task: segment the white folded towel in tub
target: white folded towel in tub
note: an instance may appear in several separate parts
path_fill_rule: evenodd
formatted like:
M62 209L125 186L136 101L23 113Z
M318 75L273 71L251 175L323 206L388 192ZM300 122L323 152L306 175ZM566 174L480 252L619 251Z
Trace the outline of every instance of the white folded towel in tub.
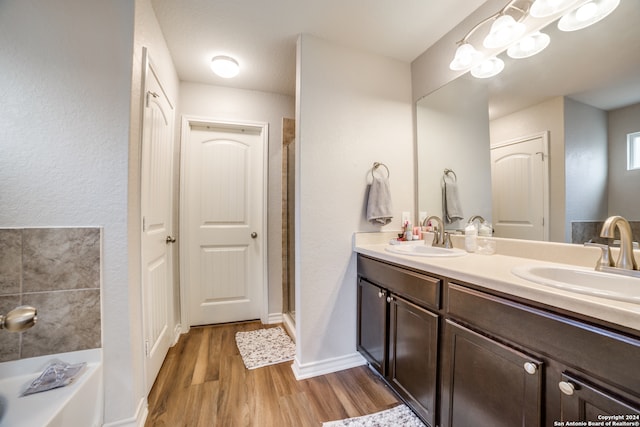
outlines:
M367 220L376 225L385 225L391 222L393 209L392 206L391 196L389 182L388 178L373 174L373 179L369 189L367 205Z

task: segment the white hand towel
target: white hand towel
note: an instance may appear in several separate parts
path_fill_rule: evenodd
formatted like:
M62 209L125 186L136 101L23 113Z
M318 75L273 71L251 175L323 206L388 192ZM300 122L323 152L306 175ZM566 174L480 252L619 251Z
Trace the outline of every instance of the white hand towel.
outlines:
M447 223L451 223L457 220L463 220L463 215L461 205L458 192L457 183L453 182L444 182L444 206L445 218Z
M388 178L377 176L374 173L372 184L370 185L367 206L367 220L377 225L385 225L391 222L393 209L392 208L391 196L389 182Z

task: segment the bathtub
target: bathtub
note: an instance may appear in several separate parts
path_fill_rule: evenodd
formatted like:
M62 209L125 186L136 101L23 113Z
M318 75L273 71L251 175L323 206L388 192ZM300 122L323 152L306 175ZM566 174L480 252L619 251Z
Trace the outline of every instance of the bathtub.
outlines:
M102 425L103 395L102 364L102 349L93 349L74 352L57 354L0 363L0 427L56 427L77 426L96 427ZM37 377L53 358L69 363L87 362L87 366L83 374L73 383L67 386L19 398L21 391Z

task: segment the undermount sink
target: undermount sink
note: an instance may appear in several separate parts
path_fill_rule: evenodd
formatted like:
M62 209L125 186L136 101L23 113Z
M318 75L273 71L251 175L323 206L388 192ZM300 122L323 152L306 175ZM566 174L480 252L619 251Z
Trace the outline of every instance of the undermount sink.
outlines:
M587 268L544 265L526 265L512 268L512 273L516 276L529 281L540 284L578 293L610 299L635 303L640 303L640 279L626 276L602 272Z
M399 254L424 257L456 257L466 255L466 252L460 249L454 248L448 248L429 246L419 243L421 244L392 245L386 246L387 251Z

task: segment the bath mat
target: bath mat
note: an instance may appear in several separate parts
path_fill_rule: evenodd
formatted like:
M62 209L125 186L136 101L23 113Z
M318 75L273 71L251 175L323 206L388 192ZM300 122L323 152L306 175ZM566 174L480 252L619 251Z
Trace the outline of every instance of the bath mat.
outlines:
M253 369L292 360L295 355L295 345L291 339L281 327L276 327L244 332L237 332L235 337L237 346L247 369Z
M323 423L323 427L426 427L416 415L405 405L400 405L391 409L364 416L335 421L327 422Z

